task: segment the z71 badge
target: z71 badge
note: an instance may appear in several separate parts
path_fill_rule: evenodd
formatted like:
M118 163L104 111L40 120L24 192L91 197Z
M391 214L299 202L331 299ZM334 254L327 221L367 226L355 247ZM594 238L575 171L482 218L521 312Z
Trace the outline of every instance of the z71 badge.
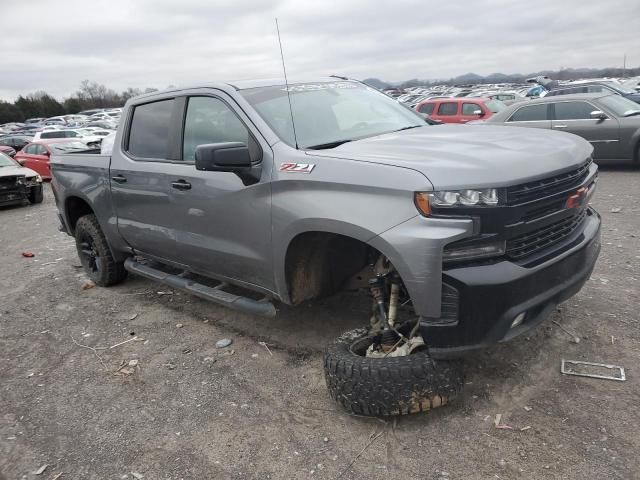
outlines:
M314 168L316 164L298 163L282 163L279 169L281 172L310 174Z

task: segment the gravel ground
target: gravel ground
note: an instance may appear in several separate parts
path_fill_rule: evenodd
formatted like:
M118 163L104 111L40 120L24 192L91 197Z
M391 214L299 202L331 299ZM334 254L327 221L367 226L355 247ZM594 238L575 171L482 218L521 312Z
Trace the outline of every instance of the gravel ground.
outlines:
M639 381L634 367L640 363L639 301L640 253L640 172L628 166L603 168L594 204L603 216L603 251L591 280L579 294L565 303L533 335L466 357L467 385L462 399L428 414L385 420L349 416L332 403L326 392L321 366L322 346L339 333L363 322L367 306L350 294L296 309L284 309L275 320L250 317L175 292L146 280L133 277L118 287L82 289L85 280L71 238L58 232L52 195L48 187L44 205L0 209L0 361L0 480L8 479L365 479L555 479L640 479ZM560 358L612 363L626 366L627 382L621 382L562 376L559 371ZM216 350L215 341L231 337L233 345ZM552 319L581 338L577 345ZM497 429L493 423L497 414L511 429ZM35 258L22 258L22 251L33 251ZM34 474L48 464L42 475Z

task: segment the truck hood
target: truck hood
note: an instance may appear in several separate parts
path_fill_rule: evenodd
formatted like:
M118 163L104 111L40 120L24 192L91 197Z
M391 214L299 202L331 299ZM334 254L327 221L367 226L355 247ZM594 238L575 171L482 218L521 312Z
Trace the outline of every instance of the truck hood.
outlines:
M29 178L37 176L37 172L25 167L17 166L7 166L5 167L0 167L0 177L11 176L24 176L25 178Z
M580 166L592 153L593 149L589 142L576 135L533 128L484 125L454 125L428 126L387 134L346 143L334 149L307 151L308 155L314 157L330 157L389 165L412 169L420 172L429 179L435 189L502 187L539 179Z

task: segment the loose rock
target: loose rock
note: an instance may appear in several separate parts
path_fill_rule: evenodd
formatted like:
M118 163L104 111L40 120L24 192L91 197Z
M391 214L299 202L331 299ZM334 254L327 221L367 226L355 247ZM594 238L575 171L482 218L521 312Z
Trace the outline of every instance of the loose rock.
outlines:
M232 340L227 338L225 338L216 342L216 348L225 348L231 345L232 344Z

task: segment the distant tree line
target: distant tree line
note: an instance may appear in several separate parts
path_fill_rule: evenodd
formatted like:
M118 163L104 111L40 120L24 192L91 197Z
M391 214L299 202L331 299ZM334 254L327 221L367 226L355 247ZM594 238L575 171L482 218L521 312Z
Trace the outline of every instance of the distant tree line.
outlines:
M28 118L41 117L47 117L75 113L84 110L99 108L113 108L123 106L129 98L145 93L157 91L157 89L149 88L143 90L136 88L129 88L120 93L95 82L84 80L77 91L72 95L60 102L45 91L39 91L25 95L20 95L13 103L0 100L0 124L11 122L21 122Z
M520 74L509 74L495 73L485 76L469 73L445 80L444 79L430 80L420 79L416 78L400 82L391 83L375 78L369 78L362 81L378 89L395 88L405 88L419 86L477 84L514 83L524 83L529 78L540 76L547 76L555 80L576 80L586 78L617 77L616 78L640 76L640 67L637 68L628 68L624 70L621 68L606 68L602 69L580 68L576 69L570 68L562 69L558 71L543 71L532 73L526 75Z

